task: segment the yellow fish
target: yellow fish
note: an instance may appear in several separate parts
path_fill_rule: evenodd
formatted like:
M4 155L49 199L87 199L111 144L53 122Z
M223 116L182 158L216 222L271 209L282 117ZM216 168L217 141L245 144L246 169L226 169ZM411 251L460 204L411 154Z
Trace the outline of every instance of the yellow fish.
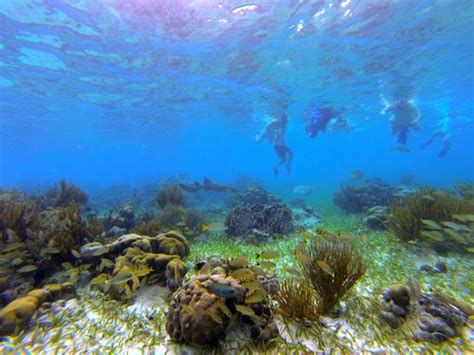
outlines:
M334 272L332 268L324 261L320 260L318 260L317 263L320 268L329 275L333 277L334 277Z
M271 259L278 258L280 255L278 251L267 251L260 254L257 254L257 258L266 259Z
M330 232L322 229L317 228L316 231L318 234L319 235L327 241L333 243L337 242L337 236Z
M354 238L350 233L344 232L340 232L338 235L341 240L347 243L352 241Z
M234 259L233 259L229 262L229 266L232 268L242 268L247 267L248 263L248 261L247 257L243 256L241 256Z
M242 268L234 271L230 274L230 276L238 280L248 280L254 278L254 274L251 270L246 268Z
M249 307L244 305L235 305L236 310L240 313L244 315L251 316L255 315L255 313L252 308Z
M204 224L201 226L203 232L222 232L227 230L227 228L225 225L225 224L218 222L214 223Z
M266 298L267 294L263 289L261 289L253 292L250 296L246 298L245 302L246 304L250 304L257 303L262 301Z
M284 271L285 271L291 274L299 276L300 274L299 270L293 267L285 266L283 267Z
M307 264L309 260L307 256L302 253L298 251L295 252L295 257L299 263L300 262L302 264Z
M307 231L302 231L298 234L302 237L309 240L315 239L315 236L309 232Z
M273 268L276 267L276 264L272 262L266 261L259 263L259 266L265 269Z

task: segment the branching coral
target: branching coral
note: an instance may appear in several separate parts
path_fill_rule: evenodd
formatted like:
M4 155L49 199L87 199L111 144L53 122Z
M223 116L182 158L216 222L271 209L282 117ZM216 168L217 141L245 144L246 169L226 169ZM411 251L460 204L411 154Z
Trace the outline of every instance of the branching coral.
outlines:
M452 215L474 214L474 204L468 200L456 198L453 194L446 191L438 191L431 189L424 189L419 192L411 195L400 201L395 202L391 207L390 229L396 236L405 241L425 239L421 233L423 226L422 219L429 220L439 223L439 222L452 220Z
M20 196L19 192L15 191L8 192L6 191L0 191L0 232L1 232L8 228L17 228L22 222L23 217L26 211L27 205L26 203L20 200Z
M360 255L351 243L338 242L332 243L314 240L311 244L302 263L302 267L304 276L311 283L315 290L323 300L325 311L329 311L335 307L348 290L352 288L357 281L363 276L367 268L366 264Z
M184 191L176 184L167 184L158 191L156 198L157 203L160 208L164 209L168 205L180 206L184 206L185 204Z
M281 282L279 288L275 293L274 298L277 302L279 312L286 318L303 321L305 320L314 321L318 320L323 311L323 301L313 288L310 282L305 279L300 280L294 279L286 279Z

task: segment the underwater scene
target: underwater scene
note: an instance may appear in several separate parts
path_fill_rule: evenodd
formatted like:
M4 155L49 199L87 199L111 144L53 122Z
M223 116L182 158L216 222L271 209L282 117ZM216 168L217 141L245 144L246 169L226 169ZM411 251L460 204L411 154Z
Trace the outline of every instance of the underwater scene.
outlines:
M474 6L473 0L6 0L0 2L0 353L5 354L387 354L427 353L460 354L474 353Z

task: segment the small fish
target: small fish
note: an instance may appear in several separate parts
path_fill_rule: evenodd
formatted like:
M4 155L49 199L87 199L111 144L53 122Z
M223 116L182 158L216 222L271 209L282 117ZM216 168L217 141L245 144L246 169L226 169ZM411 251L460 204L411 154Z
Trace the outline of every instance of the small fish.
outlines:
M361 234L360 233L360 238L365 245L368 245L368 240L366 236L367 235Z
M442 230L442 228L439 224L434 221L425 219L421 219L421 222L429 228L431 229L438 230Z
M468 251L466 252L473 253L474 253L474 247L472 247L465 249Z
M278 251L267 251L260 254L257 254L257 258L264 259L272 259L279 258L280 255Z
M443 234L437 231L423 231L419 234L434 241L441 241L444 239Z
M42 248L41 251L42 252L45 254L56 254L60 253L60 250L56 248L52 247L45 247L47 248Z
M334 277L334 272L332 268L331 268L329 264L328 265L325 261L319 260L318 259L317 264L324 272L325 272L332 277Z
M351 173L351 179L354 180L358 180L364 177L364 174L362 170L356 170Z
M228 307L226 306L224 302L221 301L216 303L216 307L222 311L226 316L226 317L230 319L232 317L232 313Z
M316 231L323 239L332 243L336 243L337 241L337 236L330 232L322 229L317 228Z
M402 153L406 153L410 152L410 149L408 147L401 145L393 148L392 147L392 151L396 151Z
M23 257L19 257L19 258L14 259L11 263L12 266L16 266L20 265L25 261Z
M215 309L211 308L208 308L205 312L206 316L207 315L217 323L219 324L223 324L223 319L217 314Z
M235 305L236 310L243 315L250 316L254 316L255 314L255 313L252 308L249 307L244 305Z
M222 232L227 230L227 228L224 223L216 222L217 223L203 224L201 227L202 231L205 232Z
M315 239L315 236L311 233L307 231L302 231L298 234L302 237L308 240L312 240Z
M269 269L277 267L276 266L276 264L272 262L266 261L259 263L259 267L260 266L265 269Z
M304 254L298 251L295 252L295 257L297 260L299 262L304 265L308 263L309 262L309 258Z
M433 198L434 197L428 194L425 194L421 196L422 198L428 201L435 201L435 199Z
M185 227L186 225L187 224L183 221L181 221L175 224L177 225L175 226L180 227Z
M350 233L344 232L340 232L338 235L339 237L342 241L347 243L351 242L354 238Z
M256 281L258 280L254 281L248 282L242 284L242 286L248 289L253 291L258 290L263 288L263 286L260 281Z
M115 263L110 260L105 258L101 258L101 262L97 268L99 272L102 272L104 268L111 267L109 268L114 267Z
M186 313L190 315L195 315L196 313L196 312L195 308L190 306L191 305L185 304L183 303L182 305L181 303L181 307L185 312Z
M467 244L467 242L465 238L462 235L455 231L450 229L446 229L445 232L445 233L449 235L450 238L460 243L461 244Z
M11 243L13 244L8 244L2 251L2 253L8 253L24 247L24 243Z
M238 280L248 280L254 278L254 274L250 269L246 268L242 268L234 271L230 274L230 276Z
M238 296L239 294L238 290L231 286L219 284L218 283L214 283L207 286L206 287L209 291L217 295L218 296L225 298L234 298Z
M265 272L261 267L257 266L251 266L250 268L256 276L257 275L265 275Z
M469 214L465 215L453 215L453 218L457 219L463 222L474 222L474 215L472 214Z
M32 272L38 270L38 267L35 265L27 265L17 270L18 273L27 273Z
M113 284L120 284L125 283L133 279L134 276L132 272L128 271L121 271L115 275L111 280Z
M73 249L71 249L71 253L74 257L79 259L81 256L81 255L77 250Z
M102 284L107 281L109 280L109 275L108 275L104 273L100 274L96 277L90 281L90 285L98 285Z
M262 301L267 297L267 293L262 289L261 289L253 292L250 296L246 298L245 303L248 304L252 304L257 303Z
M301 275L300 274L299 270L293 267L288 266L284 266L283 269L284 271L294 275L297 276Z
M100 256L105 254L109 252L109 249L106 247L104 246L103 246L96 248L92 253L93 256Z
M232 268L243 268L248 266L248 258L244 256L241 256L234 259L233 259L229 262L229 266Z
M199 271L199 274L209 274L211 270L211 264L208 262L206 262L201 268Z
M449 222L442 222L443 225L450 228L455 230L457 231L461 229L459 224L458 224L451 222L447 221Z

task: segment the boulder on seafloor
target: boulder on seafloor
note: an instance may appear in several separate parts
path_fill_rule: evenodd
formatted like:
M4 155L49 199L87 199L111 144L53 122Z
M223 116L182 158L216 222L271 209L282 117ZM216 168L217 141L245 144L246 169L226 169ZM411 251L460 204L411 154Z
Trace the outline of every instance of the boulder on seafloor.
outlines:
M166 328L169 335L178 342L193 343L203 345L209 345L214 344L232 329L231 323L240 324L247 324L250 335L255 342L267 344L278 335L278 330L274 322L271 308L268 304L267 292L263 286L267 280L264 275L249 268L237 269L246 271L240 273L246 275L246 282L252 282L252 287L248 284L231 276L231 267L227 264L218 265L214 263L212 274L199 274L190 279L183 287L178 289L172 296L168 313ZM205 263L201 270L210 269Z
M367 215L364 220L364 223L370 228L374 230L386 230L389 225L390 209L386 206L374 206L367 211Z
M63 284L49 284L44 286L43 288L31 290L26 296L19 298L13 301L0 311L0 335L9 335L16 334L27 326L29 322L37 310L43 303L53 301L62 298L71 298L76 296L76 290L73 284L69 283L65 283Z
M461 328L465 326L467 322L468 316L472 314L472 309L469 305L465 305L461 302L455 300L450 297L434 293L422 293L416 288L412 287L408 288L402 285L393 285L383 295L381 301L382 311L379 315L380 319L388 324L393 328L398 328L410 319L415 326L413 337L416 341L428 341L438 343L460 335Z

